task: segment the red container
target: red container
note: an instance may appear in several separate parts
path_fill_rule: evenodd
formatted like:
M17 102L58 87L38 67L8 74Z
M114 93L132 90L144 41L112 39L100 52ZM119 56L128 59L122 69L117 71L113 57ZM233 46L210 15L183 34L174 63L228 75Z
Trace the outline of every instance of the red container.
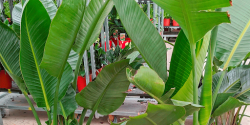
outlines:
M7 89L11 89L12 87L12 81L11 77L7 74L8 73L3 70L1 70L0 73L0 88Z
M173 26L179 26L179 25L174 19L173 22Z
M82 77L83 76L78 76L77 81L77 88L79 92L87 86L86 81L86 76ZM89 76L89 80L91 83L92 79L92 74L90 74Z
M170 26L170 19L164 18L164 26Z
M102 68L98 69L97 68L96 75L96 76L101 72Z

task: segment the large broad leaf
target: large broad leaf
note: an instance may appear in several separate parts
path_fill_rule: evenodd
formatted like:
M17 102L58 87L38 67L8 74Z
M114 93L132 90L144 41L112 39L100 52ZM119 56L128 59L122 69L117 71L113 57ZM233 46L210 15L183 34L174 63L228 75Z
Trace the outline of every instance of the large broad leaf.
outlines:
M65 96L64 96L60 102L61 104L58 105L58 114L63 115L63 116L66 115L66 118L68 116L76 110L78 106L75 99L75 95L76 95L75 91L72 86L70 86L67 91ZM62 107L60 106L62 103Z
M165 104L161 104L157 105L151 104L149 102L148 107L148 108L145 114L140 115L135 117L130 117L130 119L127 123L127 125L169 125L173 123L185 115L185 113L186 113L184 108L180 106L177 106Z
M25 82L30 92L38 106L39 107L46 107L49 111L53 103L55 90L57 81L56 77L54 77L49 74L43 69L40 68L39 65L42 59L45 43L48 35L50 23L50 18L48 14L40 1L36 0L30 0L26 5L23 11L22 19L21 24L21 40L20 47L21 45L20 56L20 61L21 69L23 76ZM64 96L68 87L70 83L73 79L73 73L71 67L67 63L65 70L61 83L59 93L59 100Z
M60 76L62 69L66 62L72 47L79 53L81 58L84 52L84 51L90 47L96 40L101 30L101 28L105 18L108 14L112 8L113 4L111 0L107 0L105 3L103 0L91 0L87 8L85 10L85 1L65 0L67 1L63 1L51 25L50 33L46 44L44 57L41 66L45 68L48 72L54 76ZM65 32L65 30L69 31L71 32ZM72 13L76 13L73 16ZM78 14L80 16L74 16ZM49 60L54 60L53 62ZM73 46L74 41L75 45Z
M230 6L229 0L211 0L207 1L201 0L152 0L157 4L173 17L180 25L182 28L190 43L194 43L201 39L205 34L215 26L225 22L229 23L230 22L228 16L227 18L227 13L223 12L213 12L208 10L213 10L219 8Z
M212 114L213 117L219 116L222 115L222 114L227 112L231 110L241 106L243 105L247 105L247 103L241 101L233 97L229 97L226 101L217 108Z
M22 4L21 2L17 4L14 7L13 12L12 10L13 26L13 30L18 34L16 35L20 36L20 29L21 19L23 8L22 10L23 6L22 8ZM56 13L57 9L53 1L51 0L40 0L47 11L51 19L53 19ZM23 3L23 0L22 1Z
M171 88L175 87L176 90L174 94L172 95L175 95L181 88L190 76L192 68L192 61L191 56L190 45L183 31L180 31L180 32L176 40L174 49L172 54L170 66L170 71L168 81L166 82L165 91L166 92L170 90Z
M75 70L76 69L77 61L79 57L79 56L75 51L71 50L69 56L67 60L73 70Z
M242 88L237 96L245 94L245 95L250 96L250 69L244 71L240 74L240 76L241 74L240 79L242 85Z
M188 41L184 33L180 32L178 36L178 38L176 42L177 45L183 46L185 45L185 47L178 47L175 45L177 48L176 53L177 54L173 55L178 57L172 57L171 62L173 58L175 59L181 57L181 59L177 61L179 63L171 63L170 68L170 75L169 80L171 80L166 83L166 86L170 85L170 87L176 87L176 94L172 98L178 100L183 101L192 102L193 98L193 77L192 68L189 66L192 66L192 61L190 56L186 56L180 55L184 53L180 53L177 51L184 51L187 53L183 55L191 55L191 53ZM204 36L204 38L197 43L197 47L196 56L196 71L198 78L197 76L196 82L200 82L200 78L203 68L204 62L206 55L209 42L210 38L210 32ZM187 65L187 67L184 71L180 70ZM179 77L181 74L186 76ZM177 42L181 42L178 45ZM185 44L181 44L182 42L184 43L185 41ZM175 68L176 66L177 70Z
M1 22L0 23L0 59L1 63L5 69L9 74L21 90L24 92L26 91L26 87L22 79L22 76L19 63L19 53L20 49L19 45L19 41L18 37L12 29L11 29L6 25Z
M163 93L165 84L164 83L163 81L155 71L150 68L141 66L136 75L134 77L131 70L129 69L127 69L126 73L129 80L131 82L137 87L148 94L152 97L159 101ZM160 101L159 103L161 103Z
M126 76L126 68L129 64L129 60L121 60L123 61L116 62L106 66L103 69L97 77L95 81L89 83L87 87L84 88L81 92L76 95L76 100L78 104L79 105L85 108L90 109L94 112L97 110L97 112L103 115L107 115L111 113L117 109L121 106L127 94L127 93L124 92L127 91L129 84L130 84Z
M22 5L23 4L19 3L15 5L12 12L13 27L13 29L19 37L20 34L20 27L21 21L22 9Z
M148 19L148 18L141 9L137 3L133 0L114 0L114 3L121 20L126 30L126 31L137 49L140 53L149 66L156 71L161 78L162 78L165 82L167 78L166 61L166 54L167 50L165 46L164 42L162 38L156 29Z
M217 58L225 63L228 59L230 56L231 60L228 66L235 66L241 63L241 62L244 58L249 52L250 44L250 28L249 30L250 22L250 1L248 0L235 0L237 1L233 1L233 6L228 8L224 8L221 10L225 11L229 11L230 14L231 24L223 24L219 26L218 34L217 39L216 52L215 54L216 58ZM235 50L232 49L234 48Z

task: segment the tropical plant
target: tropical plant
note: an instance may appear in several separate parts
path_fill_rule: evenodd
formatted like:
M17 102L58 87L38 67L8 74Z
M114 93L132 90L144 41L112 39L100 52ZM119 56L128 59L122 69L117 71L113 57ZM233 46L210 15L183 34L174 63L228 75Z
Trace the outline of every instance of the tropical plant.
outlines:
M239 64L250 51L238 51L237 47L246 46L248 27L250 26L249 19L245 19L246 23L241 26L238 35L230 38L230 49L227 51L223 50L227 39L223 39L226 35L220 32L220 27L215 26L225 22L230 22L226 12L214 12L215 9L230 6L229 0L212 0L205 2L202 0L185 0L172 2L174 0L152 0L178 21L183 30L179 34L174 49L171 61L169 78L167 78L166 61L166 54L167 50L163 40L144 12L134 0L93 0L89 1L81 0L64 0L58 10L52 0L28 0L24 5L19 4L19 16L14 23L17 27L13 30L7 26L0 22L0 45L0 60L5 69L17 84L26 97L30 93L39 107L43 107L47 112L49 119L47 123L51 125L53 117L53 125L58 124L57 115L63 115L65 125L78 123L73 114L78 104L84 108L79 123L81 125L88 109L92 111L86 124L89 125L96 111L103 115L107 115L111 113L121 106L127 94L126 91L131 82L155 99L160 104L149 104L148 108L145 114L128 119L125 124L184 124L185 119L190 115L194 113L193 124L207 124L236 108L246 104L249 99L249 81L250 70L245 66L238 66ZM112 64L106 65L94 81L89 83L80 93L76 94L76 83L84 52L95 42L99 35L105 18L113 8L114 5L121 21L128 35L131 39L134 47L123 52L117 48L118 54ZM199 101L198 94L198 83L202 75L204 60L207 56L207 61L205 68L205 73ZM213 71L212 66L216 69L218 66L214 64L213 55L221 62L222 60L223 72ZM134 71L142 61L146 62L150 68L142 67L134 75ZM38 123L41 124L32 104L28 97L27 99ZM223 24L221 29L230 29L236 27L229 24ZM237 68L231 70L226 73L228 66ZM140 53L142 57L140 62L136 58ZM216 43L216 36L218 32L218 40ZM242 10L237 8L231 11ZM216 72L216 74L212 76L212 72ZM230 59L235 60L231 63ZM237 17L240 20L244 18ZM210 31L214 26L213 31ZM208 49L208 56L206 55Z

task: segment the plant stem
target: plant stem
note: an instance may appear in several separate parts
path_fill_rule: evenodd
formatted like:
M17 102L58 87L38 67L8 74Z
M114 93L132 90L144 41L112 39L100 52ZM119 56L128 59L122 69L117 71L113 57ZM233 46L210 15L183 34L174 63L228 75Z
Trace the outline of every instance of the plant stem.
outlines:
M51 115L49 111L47 110L46 110L49 121L49 125L51 125Z
M87 110L88 109L84 108L81 115L79 123L79 125L82 125L84 121L84 120Z
M59 103L59 104L61 108L63 115L65 123L65 125L67 125L67 117L63 106L60 100Z
M90 125L90 124L92 120L96 110L92 110L92 112L89 117L87 122L86 125Z
M72 85L74 89L75 90L76 90L77 82L77 80L79 72L80 66L82 62L83 54L79 54L78 60L76 66L76 68L74 74L75 78L74 76L74 80L72 84Z
M193 102L194 104L198 104L198 86L196 78L197 77L196 74L196 55L195 51L196 47L196 43L190 43L191 54L192 60L192 62L193 66L192 64L193 79ZM199 124L198 119L198 111L196 111L195 113L194 111L193 118L193 125L197 125Z
M173 46L175 45L170 42L165 40L164 41L164 42L169 44Z
M213 107L216 100L217 96L217 95L221 86L223 79L226 73L226 70L225 70L222 72L217 85L216 86L215 90L213 94L213 98L212 105Z
M245 113L247 106L246 104L242 113L243 114ZM244 115L242 115L241 116L239 121L239 125L240 124Z
M27 94L24 93L24 95L26 99L27 100L30 107L36 120L38 125L41 125L41 123L36 111L32 103Z
M57 123L57 111L58 101L59 89L60 85L61 77L59 77L57 82L56 87L54 101L54 105L53 118L53 125L57 125L58 121Z

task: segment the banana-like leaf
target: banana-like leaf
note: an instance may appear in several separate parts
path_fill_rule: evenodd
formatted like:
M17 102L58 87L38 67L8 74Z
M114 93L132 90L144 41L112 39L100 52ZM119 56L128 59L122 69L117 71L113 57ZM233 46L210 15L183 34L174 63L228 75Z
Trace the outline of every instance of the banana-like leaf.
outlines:
M191 73L192 67L192 61L191 56L190 45L183 31L181 30L176 40L174 49L172 54L170 66L170 71L168 80L166 83L165 89L165 93L170 90L170 89L175 87L176 90L173 95L175 95L181 88L188 79Z
M217 96L216 100L213 107L212 108L212 112L213 112L222 104L230 97L231 97L236 93L219 93Z
M87 87L84 88L81 92L76 95L76 100L78 104L79 105L85 108L90 109L94 112L97 110L97 112L103 115L107 115L111 113L120 107L124 101L127 94L126 92L130 83L127 79L126 74L126 68L127 68L129 64L129 60L121 60L123 61L116 62L106 66L103 69L97 77L95 81L89 83Z
M194 43L201 39L205 34L215 26L225 22L229 23L230 22L226 12L213 12L208 10L216 10L214 9L230 6L229 0L211 0L207 1L201 0L152 0L168 13L179 23L188 39L190 43Z
M140 68L135 76L132 76L132 74L131 70L127 69L127 76L130 81L131 82L137 87L143 91L144 91L154 98L159 102L157 103L166 104L171 104L175 106L180 106L185 108L185 115L180 118L180 122L184 122L187 116L188 116L194 113L193 112L197 111L201 108L203 108L203 106L193 104L189 102L180 101L171 99L170 101L170 98L173 93L175 89L170 89L165 95L161 96L164 90L164 83L162 80L155 71L147 67L140 67Z
M12 12L13 27L13 29L19 37L20 34L20 27L21 21L22 9L22 5L23 4L19 3L15 5Z
M41 62L40 66L45 69L49 73L54 76L60 78L64 69L66 63L73 44L76 38L76 36L79 30L80 25L83 19L83 16L85 11L85 7L86 1L84 0L64 0L62 3L55 16L51 23L50 30L47 41L45 46L45 50L42 62Z
M23 9L22 4L23 3L19 3L15 5L12 12L13 24L13 30L18 34L16 35L20 36L20 30L21 18ZM47 11L51 19L53 19L56 13L57 9L53 1L51 0L40 0Z
M242 89L240 91L238 95L243 95L244 94L248 96L250 96L250 69L244 71L239 75L241 75L240 80L242 85Z
M76 52L81 53L83 54L86 49L87 49L95 42L99 35L104 22L105 18L109 13L111 10L113 6L113 1L111 0L106 0L105 2L102 0L91 0L89 4L83 17L84 19L80 26L80 31L78 32L76 40L74 45L73 48ZM96 9L93 9L94 8Z
M126 73L129 80L131 82L137 87L148 94L152 97L159 101L164 91L164 89L165 85L163 81L155 71L150 68L141 66L139 70L138 70L136 75L133 76L132 71L129 69L127 69ZM160 103L162 102L158 102Z
M217 108L212 114L213 117L219 116L222 115L222 114L227 112L231 110L241 106L243 105L247 105L247 103L241 101L233 97L229 97L226 101Z
M63 107L63 111L60 105L59 107L60 104L58 104L58 114L59 114L63 116L64 116L64 112L66 116L68 116L76 110L78 106L75 99L75 95L76 95L75 91L72 86L70 86L67 91L65 96L62 98L60 103L61 103Z
M71 50L69 56L67 60L73 70L75 70L76 69L77 61L79 57L79 56L75 51Z
M148 108L145 114L140 115L135 117L130 117L130 119L127 123L127 125L169 125L173 123L185 115L185 113L186 113L184 108L180 106L177 106L165 104L161 104L157 105L151 104L149 102L148 107Z
M199 110L200 108L204 108L204 106L199 105L190 103L190 102L179 101L177 100L171 99L171 100L173 104L173 105L177 106L181 106L185 108L186 113L185 114L182 118L181 118L184 122L185 120L188 116L193 114L194 112Z
M36 0L28 1L24 8L22 17L21 26L20 61L21 69L23 76L25 82L30 92L38 106L39 107L46 107L48 111L53 104L55 90L57 81L56 77L54 77L49 74L43 69L40 68L39 65L42 59L44 48L48 34L49 30L50 22L50 18L47 12L40 1ZM73 79L73 73L71 68L68 63L65 68L65 71L62 78L61 83L59 90L59 101L64 96L70 83Z
M167 85L165 86L176 87L175 96L174 94L173 99L182 101L191 102L192 102L193 98L193 84L192 61L190 56L191 54L190 47L188 41L188 40L183 32L181 31L178 36L175 47L173 53L176 52L173 56L171 60L172 61L170 65L170 75L169 79L166 84ZM203 68L204 62L206 55L211 33L210 32L205 35L203 39L198 42L199 46L197 46L198 51L196 53L196 66L197 76L201 76L201 75ZM200 81L200 77L197 77L196 82ZM176 59L177 58L181 58L176 61L175 63L174 59ZM184 68L182 67L186 67L185 70L180 70ZM180 52L182 51L186 51L184 53ZM179 46L185 46L183 47L177 47ZM166 88L164 89L168 89L170 88Z
M167 50L166 48L163 40L159 33L149 20L137 3L133 0L113 0L118 13L123 24L126 30L126 31L137 49L140 53L149 66L156 71L161 78L162 78L165 82L167 78L166 61L166 54Z
M18 86L23 92L26 92L26 87L23 81L19 63L19 54L20 48L19 43L19 39L18 37L13 30L6 25L1 22L0 23L0 59L1 63L5 69L15 82Z
M248 0L237 0L233 1L233 6L228 8L224 8L221 10L225 11L229 11L230 14L231 24L223 24L219 26L217 38L216 52L215 55L219 60L224 62L222 66L226 63L229 63L228 66L235 66L241 63L241 62L244 58L249 52L250 44L250 28L249 30L250 22L250 1ZM228 58L232 58L230 62L226 62Z

